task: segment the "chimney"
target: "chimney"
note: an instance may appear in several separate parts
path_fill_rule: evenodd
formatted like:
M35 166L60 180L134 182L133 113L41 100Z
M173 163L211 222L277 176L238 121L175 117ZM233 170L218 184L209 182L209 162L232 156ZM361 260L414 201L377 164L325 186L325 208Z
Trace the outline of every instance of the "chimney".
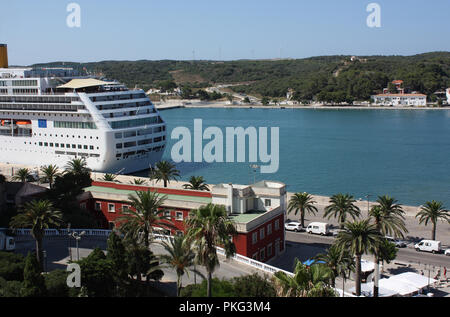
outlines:
M0 68L8 68L8 62L7 45L5 44L0 44Z

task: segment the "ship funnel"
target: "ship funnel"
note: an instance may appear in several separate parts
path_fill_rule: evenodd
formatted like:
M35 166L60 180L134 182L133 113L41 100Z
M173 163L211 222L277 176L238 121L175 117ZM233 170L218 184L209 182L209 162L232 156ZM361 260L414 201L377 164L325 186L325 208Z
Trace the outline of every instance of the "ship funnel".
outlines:
M8 68L8 60L7 45L5 44L0 44L0 68Z

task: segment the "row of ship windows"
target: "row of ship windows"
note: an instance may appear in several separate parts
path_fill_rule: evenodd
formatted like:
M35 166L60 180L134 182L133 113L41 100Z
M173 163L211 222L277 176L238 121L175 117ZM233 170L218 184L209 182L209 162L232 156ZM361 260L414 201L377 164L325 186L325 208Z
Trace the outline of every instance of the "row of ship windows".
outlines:
M40 132L38 135L41 136L43 135ZM61 133L60 137L64 137L63 133L62 135ZM38 136L37 135L37 133L34 133L34 136ZM58 134L55 134L55 137L58 137ZM72 135L72 138L75 138L75 135ZM79 140L81 137L79 134L78 136ZM87 136L84 136L84 139L87 139ZM53 135L51 134L48 136L52 137ZM90 135L90 139L93 139L92 135L91 137ZM47 135L48 134L44 134L45 138ZM69 135L66 135L67 138L69 138ZM96 137L97 141L99 138L100 137Z
M138 99L146 98L146 96L144 93L141 93L137 94L124 94L116 95L118 94L113 95L103 96L94 97L90 97L90 100L93 102L112 101L119 100Z
M111 126L112 129L122 129L135 127L154 124L164 123L160 117L158 116L156 117L138 119L126 120L121 121L109 122Z
M4 97L6 96L1 96L0 98L0 102L24 103L64 103L69 104L74 101L80 101L80 98L76 97L54 96L10 96Z
M157 111L152 111L149 109L140 109L142 110L125 112L119 113L121 112L108 113L104 113L103 116L105 118L114 118L139 115L154 113Z
M164 126L161 127L151 128L135 131L121 132L115 133L115 138L118 139L134 137L139 136L147 135L155 133L159 133L165 131L166 131L166 127Z
M34 86L38 86L38 84L37 80L11 80L11 85L16 87L18 86L27 87ZM0 81L0 86L8 86L7 83L7 81Z
M90 118L89 116L77 114L76 115L72 114L59 114L59 116L74 117L81 117L79 116L86 118ZM44 117L49 116L47 117L57 116L57 114L52 114L38 113L33 114L37 116L42 116ZM5 115L23 115L23 113L17 112L6 112L2 114ZM31 115L30 113L29 115Z
M105 105L98 105L96 106L98 110L110 110L126 108L131 108L142 107L151 106L151 105L150 101L147 101L143 102L133 102L117 104Z
M165 141L165 136L164 136L153 139L151 139L141 140L136 142L136 141L121 143L117 143L116 145L116 149L128 148L132 147L145 145L153 143L157 143L160 142Z
M144 150L134 151L123 153L124 154L120 153L116 154L116 159L118 160L123 159L127 159L128 157L137 155L138 156L143 156L147 155L151 152L159 152L164 150L165 149L165 145L161 146L153 148L148 148Z
M64 148L71 149L69 148L75 149L94 150L95 148L94 146L90 145L91 146L86 145L74 144L52 143L46 142L40 142L36 143L35 141L35 145L37 145L37 144L42 147L47 147ZM95 149L99 150L99 146ZM32 142L29 142L29 144L32 144ZM27 142L23 142L26 144L27 144Z
M14 110L37 111L71 111L75 112L79 110L83 110L86 108L82 105L73 105L69 104L63 105L41 104L18 104L12 103L10 104L0 104L0 109L5 110Z
M54 121L54 128L60 128L79 129L97 129L96 125L92 122L80 122L62 121Z

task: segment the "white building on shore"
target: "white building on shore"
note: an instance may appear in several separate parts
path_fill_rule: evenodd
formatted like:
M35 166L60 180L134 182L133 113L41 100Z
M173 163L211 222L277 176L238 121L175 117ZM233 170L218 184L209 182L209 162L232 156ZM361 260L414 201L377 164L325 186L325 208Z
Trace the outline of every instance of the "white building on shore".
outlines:
M450 106L450 88L447 88L446 90L447 104L449 104Z
M402 94L400 93L396 94L389 93L385 94L372 95L373 102L378 105L389 106L426 106L427 96L423 94L414 93L410 94Z

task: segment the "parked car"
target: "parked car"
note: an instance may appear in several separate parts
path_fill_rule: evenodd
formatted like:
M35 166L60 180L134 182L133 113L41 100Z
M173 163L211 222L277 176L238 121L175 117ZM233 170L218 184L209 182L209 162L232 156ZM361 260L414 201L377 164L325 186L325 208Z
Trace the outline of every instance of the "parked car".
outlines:
M312 234L328 235L330 232L330 226L328 223L312 222L307 226L306 231L307 233Z
M389 236L384 237L390 242L394 244L398 248L405 248L407 245L408 244L404 241L397 239L394 238Z
M447 256L450 256L450 249L446 249L448 250L445 250L444 254Z
M293 231L298 232L303 231L303 228L299 222L290 222L285 224L285 229L289 231Z
M416 251L420 251L431 252L434 254L436 253L440 253L442 251L441 247L441 243L440 241L430 240L422 240L414 246L416 250Z

